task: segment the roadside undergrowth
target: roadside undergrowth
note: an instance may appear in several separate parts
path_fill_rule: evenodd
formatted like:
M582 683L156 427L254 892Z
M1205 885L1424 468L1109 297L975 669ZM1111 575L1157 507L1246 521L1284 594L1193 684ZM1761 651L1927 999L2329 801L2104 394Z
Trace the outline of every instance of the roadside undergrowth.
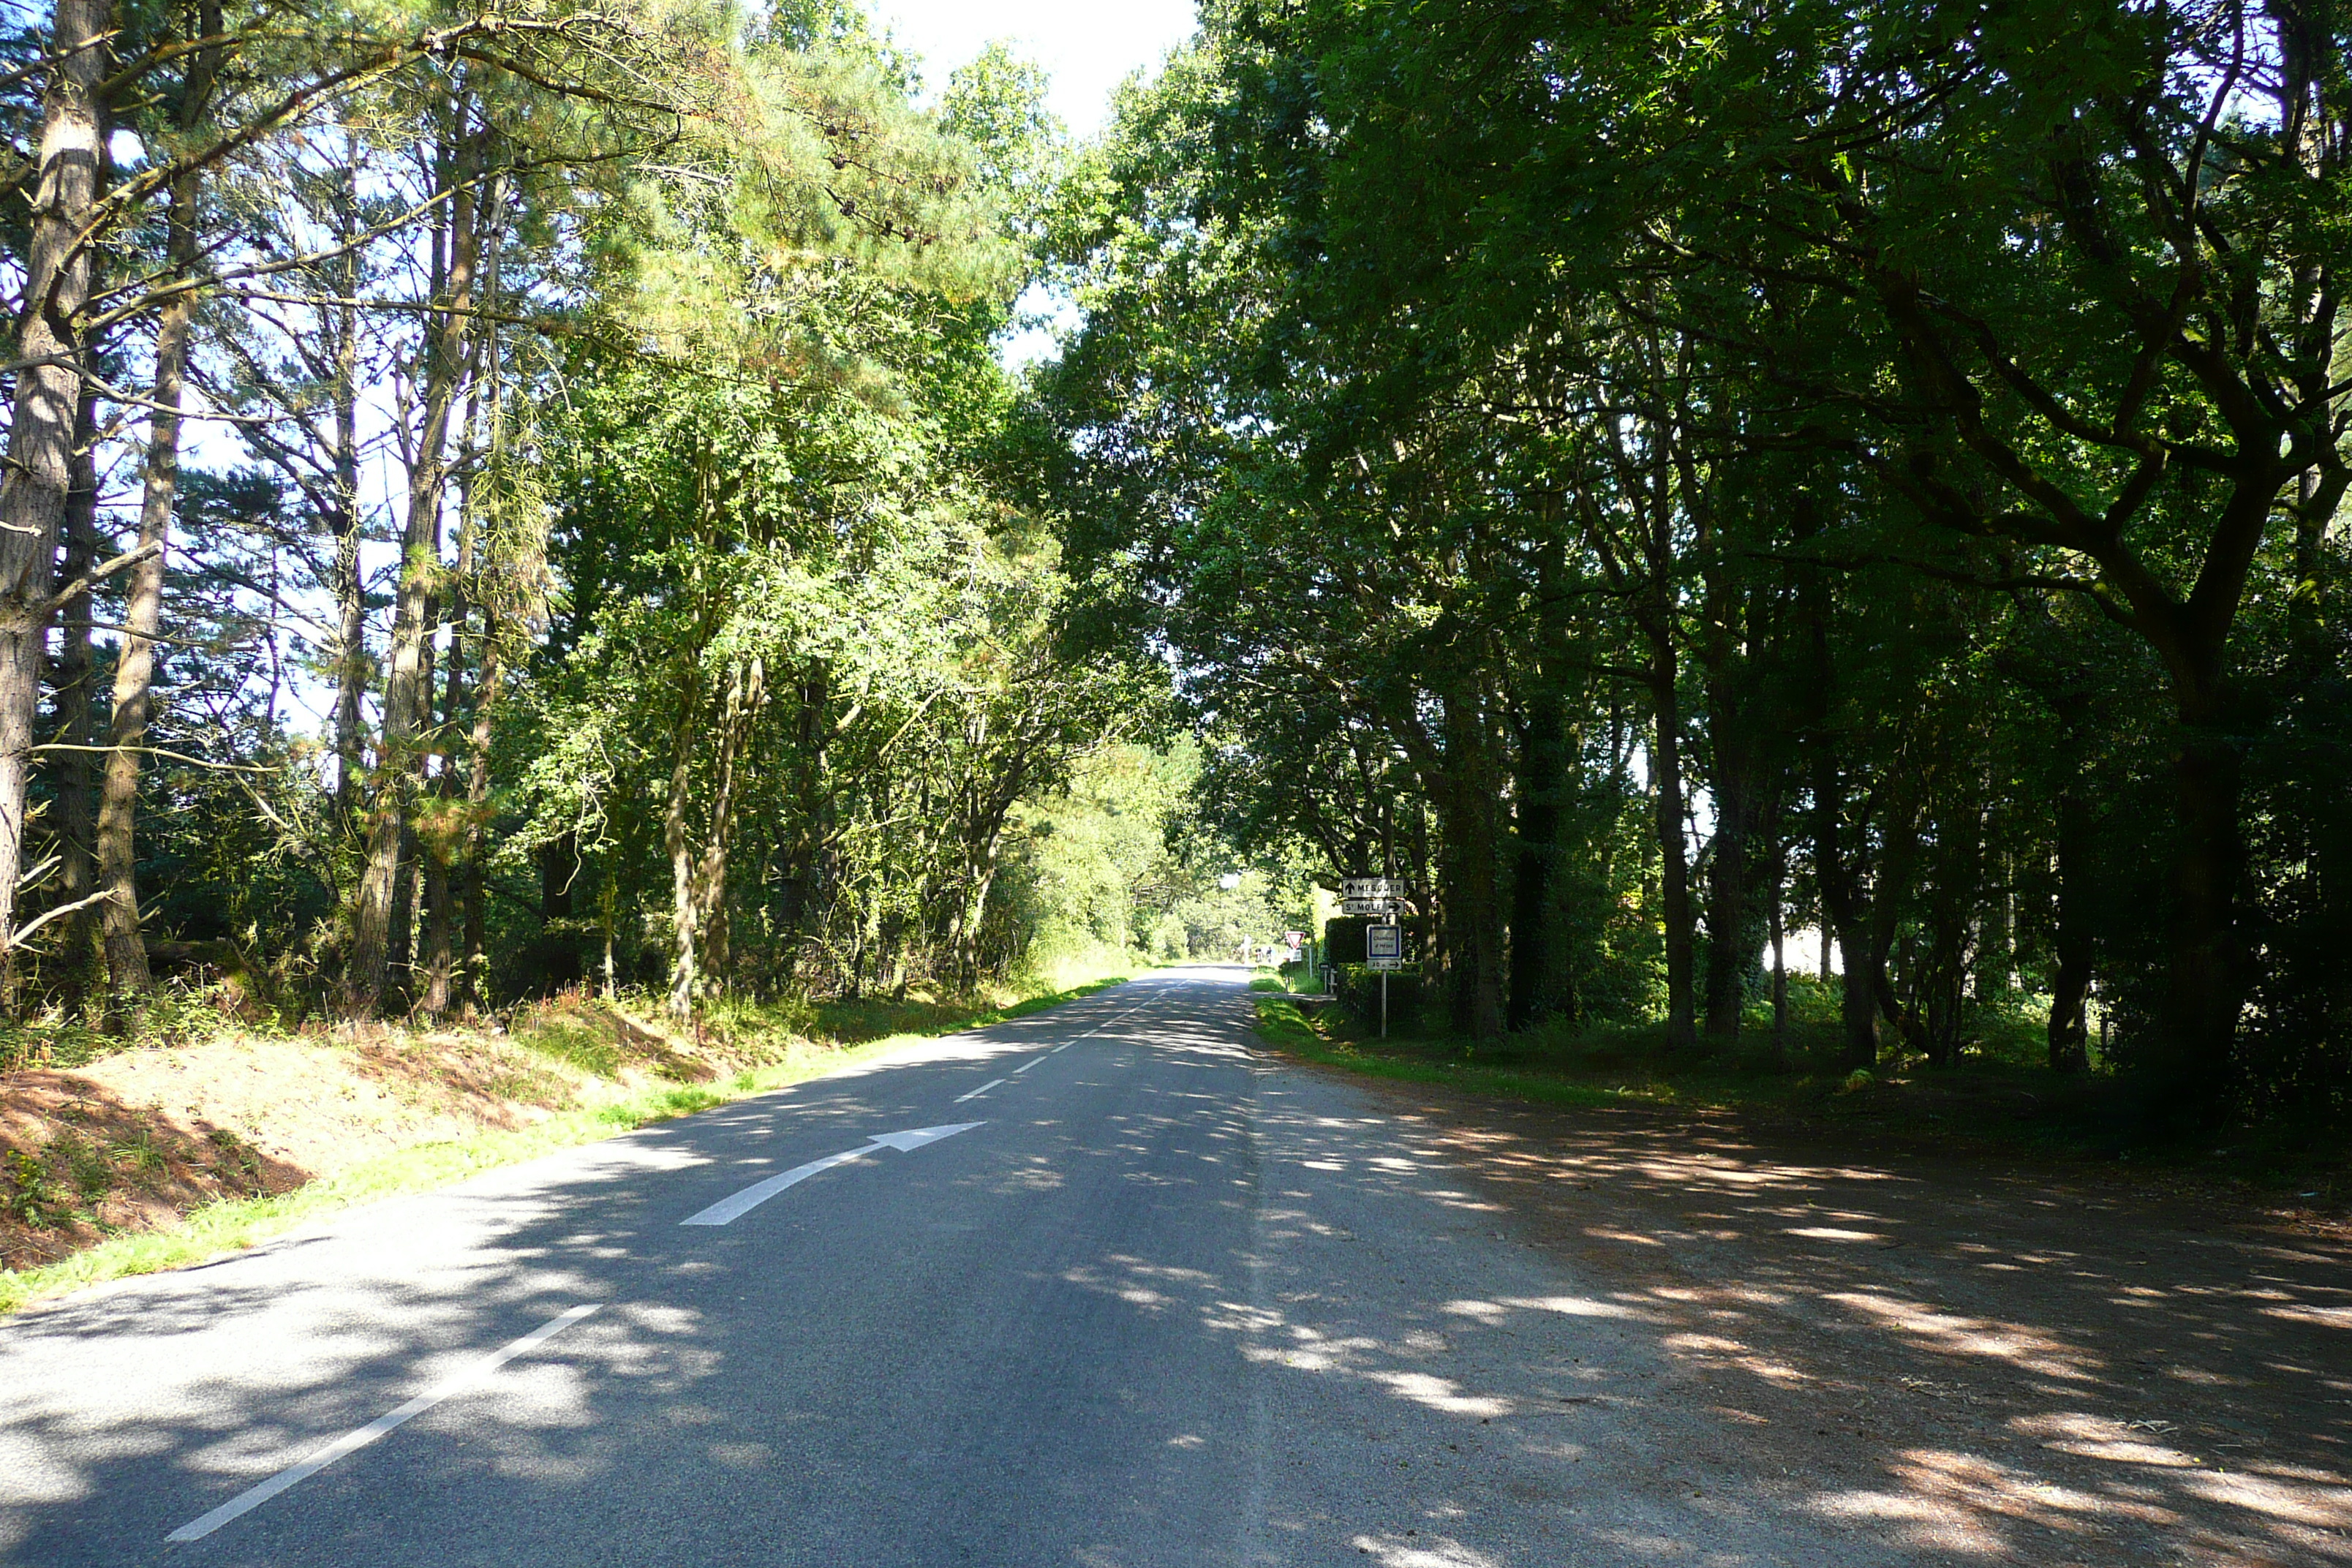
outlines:
M1257 1033L1269 1046L1308 1062L1394 1081L1447 1085L1475 1092L1556 1104L1581 1106L1660 1103L1657 1095L1634 1087L1603 1088L1544 1076L1469 1065L1457 1060L1433 1060L1422 1053L1375 1042L1360 1042L1318 1027L1288 995L1259 991L1251 996L1258 1016Z
M1801 1039L1785 1061L1763 1050L1670 1057L1660 1029L1630 1027L1524 1037L1471 1046L1457 1037L1399 1030L1381 1040L1336 1005L1318 1007L1311 1017L1289 996L1261 992L1252 997L1266 1043L1306 1062L1393 1081L1447 1086L1471 1094L1540 1104L1736 1116L1746 1125L1851 1145L1901 1146L1968 1157L2024 1157L2103 1164L2163 1184L2267 1194L2303 1210L2332 1212L2351 1190L2342 1138L2292 1125L2237 1127L2187 1142L2147 1136L2125 1086L2101 1074L2065 1077L2009 1062L1984 1062L1936 1070L1895 1066L1854 1071L1829 1065L1833 1042Z
M1016 1017L1118 984L1125 975L1106 975L1059 991L1005 992L971 1003L937 1000L725 1003L677 1027L648 1000L567 994L520 1008L505 1022L438 1029L343 1026L306 1034L217 1027L211 1037L78 1055L72 1070L46 1066L0 1076L0 1313L105 1280L186 1266L260 1243L300 1223L370 1201L440 1187L478 1173L830 1073L920 1040Z

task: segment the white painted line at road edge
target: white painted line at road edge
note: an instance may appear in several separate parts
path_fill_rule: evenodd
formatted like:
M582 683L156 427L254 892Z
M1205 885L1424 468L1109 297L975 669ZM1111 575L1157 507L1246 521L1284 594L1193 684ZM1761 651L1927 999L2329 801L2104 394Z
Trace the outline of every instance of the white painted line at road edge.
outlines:
M723 1226L782 1192L815 1174L850 1162L887 1146L906 1152L984 1124L977 1121L887 1132L872 1136L866 1145L813 1161L749 1186L701 1210L679 1223L683 1226Z
M165 1538L168 1542L189 1542L201 1539L352 1452L367 1446L419 1414L480 1382L512 1359L541 1344L572 1324L598 1310L600 1304L577 1305L373 1421L321 1447L307 1458L278 1473L234 1499L175 1530Z
M984 1094L990 1090L1009 1081L1007 1079L999 1079L983 1085L977 1089L956 1098L953 1103L962 1103Z

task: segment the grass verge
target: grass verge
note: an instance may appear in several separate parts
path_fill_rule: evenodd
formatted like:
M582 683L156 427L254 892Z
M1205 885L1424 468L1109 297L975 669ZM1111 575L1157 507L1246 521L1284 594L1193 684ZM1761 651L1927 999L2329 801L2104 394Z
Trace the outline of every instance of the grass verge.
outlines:
M1365 1076L1397 1081L1446 1085L1492 1096L1571 1106L1656 1104L1656 1097L1624 1089L1606 1089L1541 1075L1426 1058L1400 1051L1374 1050L1350 1039L1330 1037L1316 1028L1288 996L1260 991L1252 997L1258 1017L1257 1033L1268 1045L1312 1064L1338 1068Z
M417 1144L370 1160L280 1194L206 1203L168 1226L117 1235L50 1265L22 1270L0 1270L0 1316L15 1312L36 1301L110 1280L190 1266L257 1245L302 1223L370 1202L443 1187L480 1173L841 1070L920 1040L1006 1021L1099 992L1128 978L1116 976L1001 1005L926 1007L919 1027L879 1032L873 1011L843 1010L823 1023L851 1036L848 1043L818 1045L718 1083L655 1089L625 1100L564 1111L523 1129L486 1130L454 1140ZM883 1016L892 1022L906 1022L903 1009Z

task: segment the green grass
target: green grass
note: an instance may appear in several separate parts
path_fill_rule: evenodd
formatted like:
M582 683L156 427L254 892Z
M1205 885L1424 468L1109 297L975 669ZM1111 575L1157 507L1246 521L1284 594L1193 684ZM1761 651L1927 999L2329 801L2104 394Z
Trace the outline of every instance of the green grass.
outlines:
M149 1231L118 1235L51 1265L26 1270L0 1270L0 1316L39 1300L120 1278L185 1267L257 1245L301 1223L379 1199L439 1188L482 1173L835 1072L912 1042L1024 1016L1107 989L1126 977L1106 977L1089 984L1001 1005L931 1008L919 1027L870 1036L834 1047L794 1052L783 1060L737 1074L721 1084L656 1089L626 1100L558 1113L526 1129L483 1131L457 1140L415 1145L361 1163L281 1194L214 1202L193 1211L174 1225Z
M1256 1031L1266 1043L1308 1062L1394 1081L1443 1084L1494 1096L1573 1106L1654 1102L1656 1097L1627 1088L1605 1089L1542 1075L1478 1066L1458 1060L1431 1059L1420 1050L1386 1047L1318 1031L1286 995L1260 994L1252 998L1259 1018Z

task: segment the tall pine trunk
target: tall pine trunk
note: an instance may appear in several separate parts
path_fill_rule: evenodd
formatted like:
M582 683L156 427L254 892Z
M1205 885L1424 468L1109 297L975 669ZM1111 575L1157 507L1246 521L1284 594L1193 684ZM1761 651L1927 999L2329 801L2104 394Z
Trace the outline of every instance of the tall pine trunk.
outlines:
M57 741L62 747L51 776L58 801L60 865L59 902L84 906L63 919L61 996L68 1017L78 1016L100 960L96 913L85 902L95 891L92 685L94 679L91 597L87 591L73 595L62 609L54 687ZM99 482L95 466L96 388L85 386L78 421L73 483L63 527L65 545L58 575L60 592L85 578L97 563L96 515Z
M433 628L428 606L440 569L438 521L446 483L449 426L469 359L467 343L476 258L476 207L469 177L482 153L480 133L460 137L446 223L434 246L446 258L436 321L427 327L420 422L409 479L401 568L384 688L375 796L369 812L366 859L353 909L353 944L345 981L345 1005L356 1016L373 1016L382 1005L396 939L394 917L405 921L402 849L410 834L418 760L415 751L431 710L429 647Z
M362 753L362 705L367 672L364 591L360 549L362 515L359 496L359 448L357 425L359 331L356 299L359 287L359 258L354 241L359 231L355 174L347 171L334 191L334 237L347 248L338 266L337 291L341 300L329 317L333 322L334 510L327 521L332 542L330 587L335 608L333 740L338 762L336 804L346 830L356 824L361 800Z
M485 999L487 928L486 883L490 785L489 754L495 710L502 688L503 673L498 642L498 626L493 612L484 609L481 668L476 697L468 758L463 887L464 922L457 999L461 1008L479 1008Z
M109 741L94 842L100 879L109 897L100 905L110 993L117 1000L142 995L152 985L139 908L135 843L140 752L152 716L152 686L171 524L176 500L182 398L197 295L191 290L174 294L162 305L157 324L152 405L142 500L139 547L147 553L133 566L128 586L124 635L116 663ZM199 262L198 212L200 176L190 172L173 183L169 203L167 257L172 272L185 279ZM194 54L183 85L176 121L184 136L207 120L218 51L208 47ZM217 37L222 27L219 5L206 0L193 19L199 37Z
M675 951L669 1008L680 1021L688 1020L699 985L698 906L695 885L695 860L689 826L693 743L702 716L698 664L688 667L681 682L681 700L674 735L674 757L664 816L664 847L672 873L672 919Z
M79 321L89 292L94 249L83 237L99 189L104 112L96 92L108 65L104 41L113 25L110 0L56 0L51 28L51 68L44 89L17 358L5 480L0 480L0 1012L16 1013L16 893L23 871L30 764L58 542L74 479L75 436L86 371Z
M429 753L437 762L426 784L436 806L430 832L422 836L426 908L423 990L417 1006L427 1016L437 1020L449 1011L454 998L461 916L456 903L460 881L454 860L467 842L460 823L461 789L457 770L458 721L465 701L465 630L470 615L464 586L472 563L470 496L459 521L458 559L446 620L450 627L443 700Z

